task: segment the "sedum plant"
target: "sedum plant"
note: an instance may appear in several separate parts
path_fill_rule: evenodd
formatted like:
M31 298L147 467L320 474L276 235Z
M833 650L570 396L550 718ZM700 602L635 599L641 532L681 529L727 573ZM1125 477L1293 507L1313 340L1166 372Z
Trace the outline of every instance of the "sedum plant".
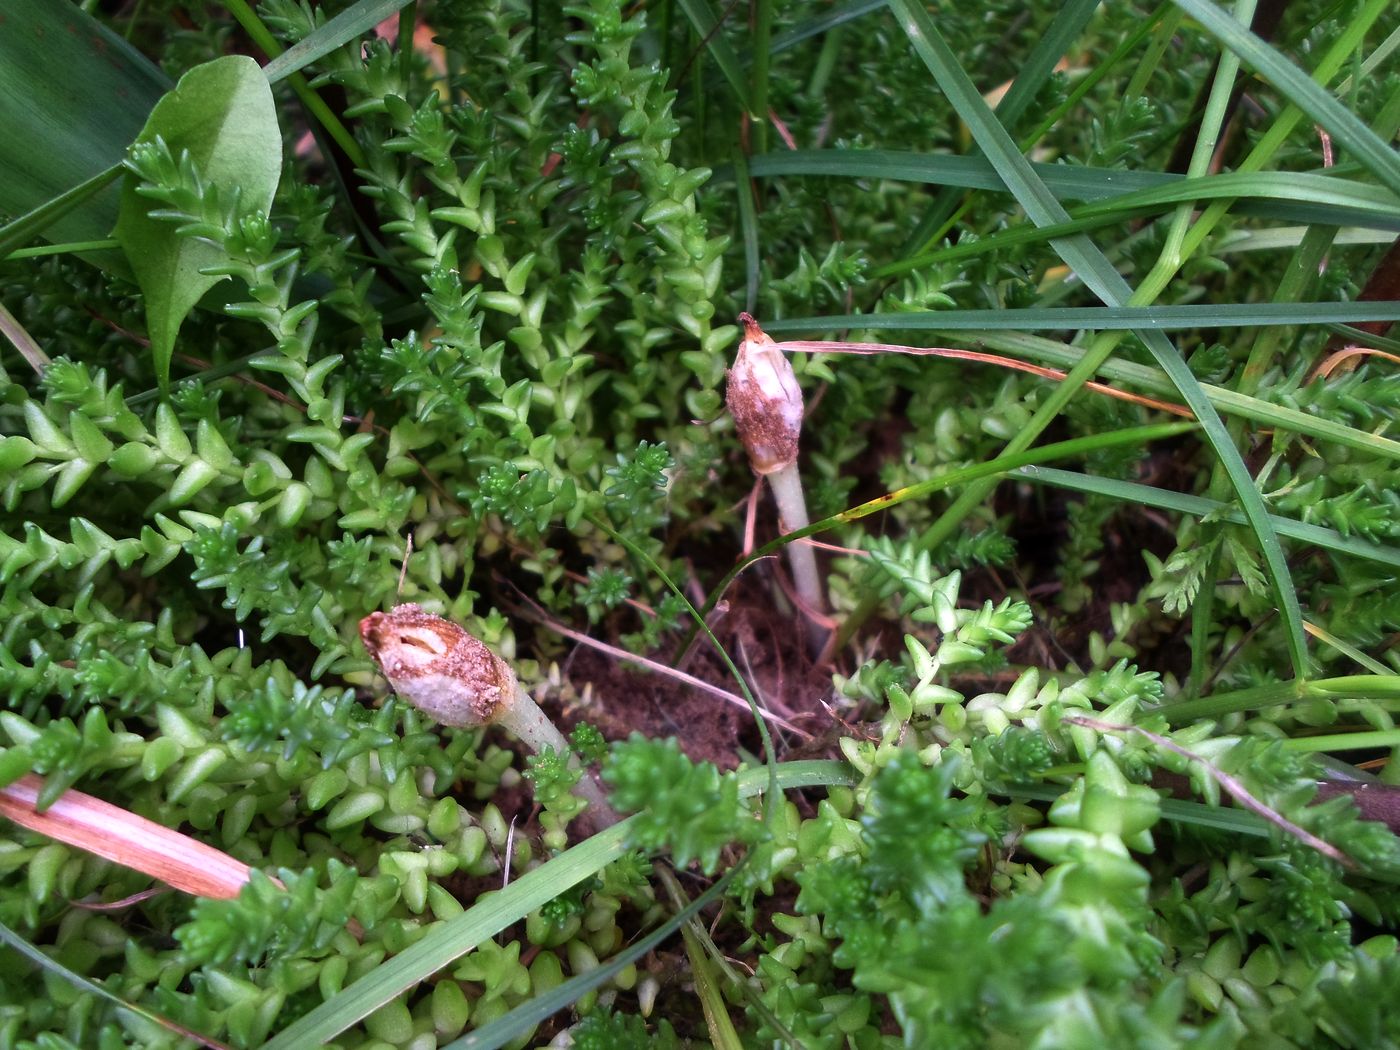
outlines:
M945 5L931 24L921 5L526 5L513 0L413 5L371 34L384 6L276 1L199 13L151 0L96 18L60 3L38 68L0 33L0 65L29 79L4 91L119 169L120 193L66 198L101 243L32 244L77 177L56 166L33 200L17 190L77 149L27 120L0 190L0 789L38 775L35 810L76 789L197 840L253 873L236 900L195 899L54 836L0 822L0 1045L22 1047L300 1046L609 1045L1347 1047L1385 1045L1395 982L1396 838L1381 818L1395 774L1394 394L1383 333L1332 345L1390 317L1381 244L1395 229L1393 4L1302 5L1250 38L1217 5ZM805 542L787 542L801 605L837 624L796 638L780 598L744 568L741 499L755 469L774 483L781 525L839 543L823 579ZM758 417L733 396L747 376L779 407L783 440L741 456ZM717 713L715 694L770 708L776 735ZM165 100L109 142L111 98L152 99ZM770 333L811 335L819 349L784 357L759 327L727 323L757 313ZM1226 419L1210 429L1138 425L1207 408ZM835 679L808 675L812 641L828 646ZM924 354L837 354L902 338ZM563 641L583 637L624 652L616 665ZM489 671L485 685L461 688L462 656ZM723 901L680 924L687 893ZM1138 290L1113 314L1110 273ZM1228 452L1248 463L1251 488L1220 466Z

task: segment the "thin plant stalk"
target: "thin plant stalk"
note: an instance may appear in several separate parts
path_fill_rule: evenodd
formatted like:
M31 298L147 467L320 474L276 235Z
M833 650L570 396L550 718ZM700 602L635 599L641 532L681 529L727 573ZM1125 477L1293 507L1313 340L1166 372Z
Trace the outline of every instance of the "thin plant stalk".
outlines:
M786 549L797 593L803 603L809 624L821 631L823 644L826 630L809 614L820 614L824 607L824 597L813 547L805 541L798 540L787 544ZM806 528L810 523L801 482L796 464L792 462L787 467L768 475L767 479L779 511L781 532L787 533Z

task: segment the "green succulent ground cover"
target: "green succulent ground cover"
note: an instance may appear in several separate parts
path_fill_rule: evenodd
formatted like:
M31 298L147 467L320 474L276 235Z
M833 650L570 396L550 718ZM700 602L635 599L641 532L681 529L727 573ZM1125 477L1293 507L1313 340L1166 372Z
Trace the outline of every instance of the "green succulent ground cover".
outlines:
M1394 321L1400 200L1400 18L1388 2L1092 4L590 0L568 8L513 0L90 4L21 0L0 36L7 146L0 233L0 782L41 773L44 805L75 787L220 848L257 870L237 901L151 892L150 877L0 821L0 1046L252 1046L899 1047L1383 1047L1400 1045L1400 842L1341 793L1317 803L1319 777L1398 780L1400 383L1393 358L1338 348L1400 349L1371 323ZM807 407L800 465L834 628L825 661L811 663L767 502L745 547L751 472L721 398L746 309L776 338L935 346L998 358L793 352ZM461 623L509 661L630 818L606 828L588 822L563 755L528 756L499 729L444 730L388 692L358 637L359 619L405 600ZM586 650L563 629L702 677L711 693ZM769 729L714 694L716 687L782 716ZM1090 379L1155 402L1108 398ZM401 6L398 34L370 30Z

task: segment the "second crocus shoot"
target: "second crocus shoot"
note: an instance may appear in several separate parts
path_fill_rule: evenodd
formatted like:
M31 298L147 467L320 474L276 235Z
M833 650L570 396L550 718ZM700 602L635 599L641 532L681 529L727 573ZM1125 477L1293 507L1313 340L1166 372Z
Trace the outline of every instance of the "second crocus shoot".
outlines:
M793 368L778 345L766 335L752 316L744 312L739 318L746 332L728 376L726 402L755 473L767 479L777 504L782 532L791 532L810 524L797 464L799 440L805 405ZM797 594L807 615L809 647L815 655L825 645L827 630L818 618L826 605L812 546L799 540L788 544L786 548Z

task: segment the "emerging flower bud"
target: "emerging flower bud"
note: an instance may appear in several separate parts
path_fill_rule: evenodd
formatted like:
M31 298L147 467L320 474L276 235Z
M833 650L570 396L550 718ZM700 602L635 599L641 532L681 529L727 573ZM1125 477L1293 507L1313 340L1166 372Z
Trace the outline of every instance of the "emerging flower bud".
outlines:
M751 315L742 312L739 318L747 330L727 380L726 402L748 453L753 470L760 475L770 475L794 463L798 453L798 442L804 410L803 397L791 365L784 354L762 330Z
M388 613L374 612L360 622L360 633L366 649L381 669L396 693L442 725L457 727L479 726L496 720L514 701L517 681L507 664L461 627L414 604L401 604Z

